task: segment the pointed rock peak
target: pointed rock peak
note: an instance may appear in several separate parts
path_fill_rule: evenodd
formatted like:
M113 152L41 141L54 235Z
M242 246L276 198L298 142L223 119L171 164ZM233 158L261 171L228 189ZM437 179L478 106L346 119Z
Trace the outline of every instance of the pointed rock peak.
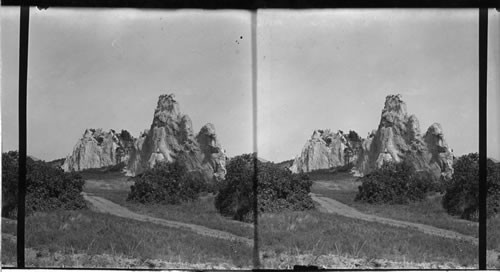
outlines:
M404 110L404 113L406 113L406 105L404 101L402 100L402 96L401 94L397 94L395 95L387 95L386 98L385 103L384 110L391 111L399 111Z
M180 114L179 105L175 99L174 94L165 94L159 96L158 102L155 111L153 124L157 126L163 126L171 119L177 120Z
M451 153L451 148L450 150L448 146L445 139L441 125L438 123L433 123L428 129L424 137L425 141L432 146L441 153L446 152Z
M225 173L225 163L226 157L223 149L217 139L214 125L208 124L202 127L199 133L195 137L193 126L191 119L188 115L181 113L179 106L173 94L166 94L159 96L152 124L149 131L145 131L138 140L134 143L135 149L131 156L128 166L128 174L133 176L139 174L152 167L158 162L163 161L171 162L180 159L186 166L189 171L195 171L201 173L205 181L211 181L224 179Z
M199 134L210 136L215 136L216 134L215 130L215 126L213 124L209 123L207 123L201 128Z
M407 119L407 110L405 102L402 100L402 96L399 94L395 95L388 95L386 98L384 107L382 111L381 121L381 125L385 126L389 126L397 122L404 121Z
M421 135L419 121L415 115L407 116L406 104L402 100L401 95L388 95L381 115L381 120L377 131L374 131L363 144L357 165L357 170L363 174L367 174L375 169L380 167L386 162L391 160L398 162L405 158L411 161L417 170L430 172L435 178L449 178L453 172L452 164L453 162L453 155L444 138L442 129L440 125L436 123L430 126L424 136Z
M426 133L427 134L435 135L438 136L442 136L443 134L442 128L440 124L438 123L433 123L428 129Z

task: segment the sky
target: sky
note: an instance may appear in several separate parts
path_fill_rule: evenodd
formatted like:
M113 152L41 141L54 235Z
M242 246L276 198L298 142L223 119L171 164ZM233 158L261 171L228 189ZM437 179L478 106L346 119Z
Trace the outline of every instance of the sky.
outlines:
M204 124L213 122L219 140L230 156L253 152L252 109L251 26L250 13L245 11L207 11L185 10L171 11L120 9L109 10L85 9L61 9L51 8L41 11L31 8L30 16L28 91L28 145L28 154L44 160L51 160L65 157L72 152L73 147L86 128L125 129L135 136L150 127L159 94L174 93L182 112L191 116L195 132L199 131ZM19 19L19 9L2 9L1 25L2 29L2 151L18 149L17 99Z
M363 137L378 126L386 95L401 94L407 106L408 114L416 114L423 134L435 121L441 124L448 144L457 156L478 151L478 10L371 10L321 10L299 11L267 10L258 12L258 122L258 150L261 157L276 162L291 159L300 154L302 148L315 129L354 130ZM499 136L498 117L498 85L489 97L489 137L488 156L500 158ZM498 67L498 17L495 22L489 22L497 30L490 30L490 35L496 35L496 51L491 66ZM498 81L498 72L495 77L490 73L491 84Z
M245 11L209 11L183 10L173 11L118 9L50 9L41 11L31 8L30 19L28 90L28 154L48 161L69 155L86 128L127 129L135 136L150 126L158 96L165 93L174 93L182 111L191 117L195 132L208 122L214 124L220 141L230 157L252 151L252 95L251 28L250 13ZM314 129L355 130L363 137L378 126L385 98L389 94L402 94L409 113L417 115L423 134L434 121L440 123L449 146L459 155L478 151L478 10L378 10L260 10L257 14L257 147L260 157L276 162L291 159L298 155ZM1 8L1 74L2 152L18 149L17 102L19 8ZM491 11L488 80L488 156L500 159L499 90L499 21L497 13Z

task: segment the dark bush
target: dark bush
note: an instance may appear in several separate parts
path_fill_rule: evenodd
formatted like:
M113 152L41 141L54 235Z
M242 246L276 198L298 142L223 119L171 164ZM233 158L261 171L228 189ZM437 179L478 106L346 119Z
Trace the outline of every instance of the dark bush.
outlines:
M347 138L349 141L356 142L362 142L362 141L361 137L357 134L358 133L352 130L350 130L347 136Z
M454 173L452 178L446 185L446 192L442 200L442 204L449 214L460 216L461 218L476 221L478 220L479 208L479 155L475 152L459 157L454 164ZM500 166L489 159L487 161L487 216L490 217L500 212Z
M386 163L380 168L361 178L362 183L359 187L355 200L371 203L406 204L410 202L418 201L424 199L429 192L439 190L439 185L435 178L429 172L423 171L416 171L412 164L406 161L399 163Z
M195 171L189 172L182 162L177 161L172 163L162 162L158 163L151 169L147 170L134 178L135 184L131 186L131 190L128 196L127 200L143 203L176 204L183 202L190 201L198 198L199 194L207 189L201 173Z
M19 157L18 152L11 151L7 153L2 153L2 217L8 217L12 218L16 217L17 211L18 193L18 159Z
M60 168L54 167L43 161L35 161L28 157L27 160L26 185L26 214L29 215L37 211L48 211L62 208L70 210L86 208L86 204L81 193L83 189L84 181L79 174L71 173L64 173ZM18 187L18 161L19 157L18 152L13 151L2 154L2 216L13 218L17 215Z
M245 154L237 157L230 160L227 165L227 171L226 178L221 184L220 189L215 201L215 205L218 211L222 214L241 221L253 221L253 215L254 192L253 191L254 163L257 162L258 198L257 205L259 212L277 212L285 210L305 210L314 208L314 204L309 194L312 183L307 176L303 175L293 174L287 169L281 167L277 164L255 160L255 155L249 154Z
M119 133L119 137L124 141L127 142L133 142L133 138L131 134L126 130L121 130L120 135Z

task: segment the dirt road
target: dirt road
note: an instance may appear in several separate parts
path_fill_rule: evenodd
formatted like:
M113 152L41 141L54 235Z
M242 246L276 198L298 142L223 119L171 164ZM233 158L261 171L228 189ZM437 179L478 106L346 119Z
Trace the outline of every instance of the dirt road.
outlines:
M106 213L121 217L145 222L149 222L169 227L187 230L191 231L200 235L216 238L240 242L248 244L249 246L253 246L253 240L248 238L239 236L223 231L208 228L203 226L181 222L162 219L140 214L131 211L126 208L115 203L100 197L85 193L83 193L84 198L99 212Z
M313 200L320 204L323 210L329 213L334 213L348 217L358 219L400 227L406 227L418 230L424 233L447 238L464 240L478 245L478 239L474 237L462 234L452 231L438 228L428 225L391 219L363 213L349 206L330 198L321 196L311 193Z

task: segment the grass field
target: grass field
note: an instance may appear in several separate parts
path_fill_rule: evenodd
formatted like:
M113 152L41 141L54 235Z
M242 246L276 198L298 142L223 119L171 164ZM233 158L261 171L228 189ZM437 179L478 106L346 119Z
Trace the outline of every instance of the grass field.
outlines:
M477 264L477 246L470 243L427 235L414 230L393 227L349 218L332 214L327 214L315 211L306 212L292 212L276 214L264 214L259 221L260 228L262 252L266 252L263 257L272 258L284 253L288 255L298 255L308 253L319 255L333 253L337 255L356 258L375 259L387 259L397 261L430 262L453 262L465 266Z
M57 255L69 256L83 254L90 256L88 261L90 262L92 256L99 256L106 255L139 260L138 266L152 266L150 260L160 260L179 263L209 263L213 264L226 263L230 267L250 267L252 256L252 248L245 244L233 241L211 238L194 234L190 232L117 217L107 214L101 214L87 210L79 211L61 211L46 213L39 213L27 218L26 225L26 247L35 251L36 255L26 259L28 266L52 265L79 266L86 264L66 263L61 264L57 259ZM91 266L101 266L114 267L112 262L88 263ZM54 259L47 263L47 257ZM44 263L39 262L44 259Z
M454 231L471 236L478 237L478 224L474 222L463 220L448 214L441 205L442 196L436 195L420 202L411 203L407 205L371 204L354 201L360 183L357 179L348 173L327 174L323 173L314 174L310 174L311 180L320 181L320 184L315 183L311 190L314 193L329 197L336 200L353 207L360 211L368 214L372 214L393 219L425 224L440 228ZM330 187L325 185L331 185Z

